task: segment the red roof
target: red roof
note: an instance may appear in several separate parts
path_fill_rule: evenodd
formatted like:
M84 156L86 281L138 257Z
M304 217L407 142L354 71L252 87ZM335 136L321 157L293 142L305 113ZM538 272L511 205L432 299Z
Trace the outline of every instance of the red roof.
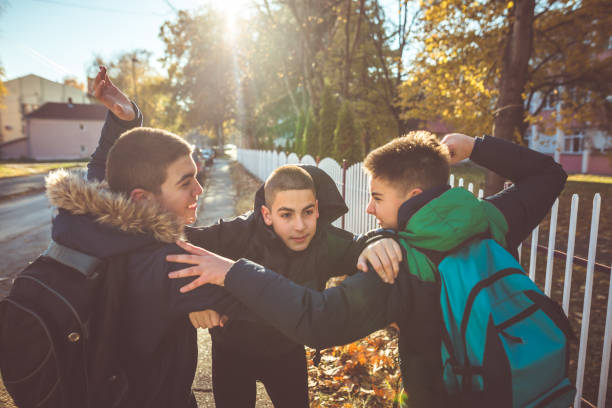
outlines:
M73 104L50 102L44 104L38 109L26 115L26 118L65 119L90 120L104 120L106 115L107 109L103 105L95 104L83 104L71 103Z

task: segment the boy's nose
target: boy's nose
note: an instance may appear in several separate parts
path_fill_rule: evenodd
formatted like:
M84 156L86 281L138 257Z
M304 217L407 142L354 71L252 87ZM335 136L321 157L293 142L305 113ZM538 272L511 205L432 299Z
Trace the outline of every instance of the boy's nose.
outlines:
M375 215L375 213L374 209L373 200L370 200L366 209L366 211L368 214Z
M305 227L305 223L301 216L300 218L299 216L297 217L296 218L296 222L294 226L296 230L300 231L304 229Z
M194 196L199 196L203 191L203 189L199 182L196 179L196 187L194 192Z

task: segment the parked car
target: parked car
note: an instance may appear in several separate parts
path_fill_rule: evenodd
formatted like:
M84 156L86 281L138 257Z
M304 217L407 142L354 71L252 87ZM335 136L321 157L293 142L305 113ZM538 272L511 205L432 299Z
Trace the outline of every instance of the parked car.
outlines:
M207 148L206 149L202 149L201 152L205 165L206 166L210 166L212 165L214 161L215 153L213 149Z

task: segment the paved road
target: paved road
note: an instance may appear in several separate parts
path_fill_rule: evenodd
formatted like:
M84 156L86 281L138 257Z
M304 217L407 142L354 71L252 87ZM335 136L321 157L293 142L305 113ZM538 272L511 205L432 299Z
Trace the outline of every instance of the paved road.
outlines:
M35 228L45 225L50 225L52 214L52 210L45 194L39 193L4 202L0 202L0 243L20 236Z
M200 201L199 212L196 226L205 226L216 222L221 218L229 218L235 216L234 209L234 202L235 192L229 170L230 164L228 160L222 159L216 159L214 164L209 171L204 193ZM193 386L199 407L215 407L214 400L212 393L211 350L211 339L207 330L198 329L198 363L196 375ZM257 389L256 408L273 408L273 405L267 394L263 385L258 382Z
M8 294L11 279L30 262L46 249L51 236L50 230L52 210L44 193L40 193L6 201L0 203L0 299Z
M36 175L10 178L0 179L0 199L14 195L21 194L31 191L36 191L44 189L44 179L47 174L38 174Z

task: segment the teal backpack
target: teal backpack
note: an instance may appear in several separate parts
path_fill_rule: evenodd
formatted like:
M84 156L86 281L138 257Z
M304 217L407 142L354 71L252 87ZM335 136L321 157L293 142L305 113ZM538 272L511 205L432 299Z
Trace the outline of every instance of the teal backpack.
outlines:
M576 390L568 378L569 349L568 342L572 335L568 320L560 306L542 293L511 254L491 238L469 241L442 258L438 265L441 288L440 298L443 322L442 347L443 378L448 393L459 397L462 406L493 407L569 407L573 402Z

